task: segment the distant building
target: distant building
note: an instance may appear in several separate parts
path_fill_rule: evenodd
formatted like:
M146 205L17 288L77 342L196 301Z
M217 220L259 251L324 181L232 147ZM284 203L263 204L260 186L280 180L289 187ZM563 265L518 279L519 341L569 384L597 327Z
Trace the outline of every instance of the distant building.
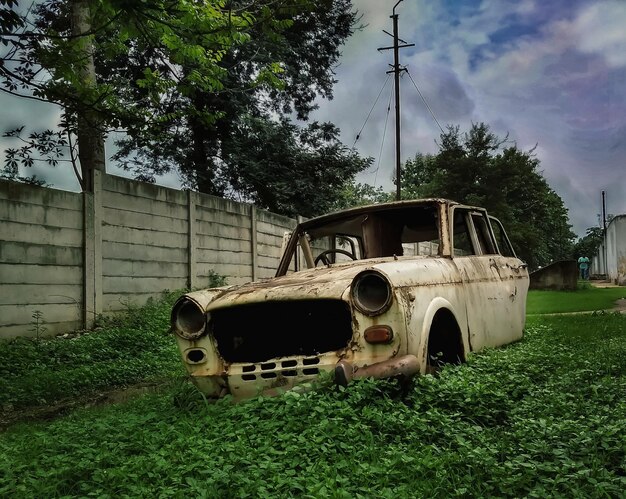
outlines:
M591 275L604 274L612 282L621 285L626 285L626 214L622 214L614 217L608 224L604 241L600 247L596 256L592 259L591 270Z

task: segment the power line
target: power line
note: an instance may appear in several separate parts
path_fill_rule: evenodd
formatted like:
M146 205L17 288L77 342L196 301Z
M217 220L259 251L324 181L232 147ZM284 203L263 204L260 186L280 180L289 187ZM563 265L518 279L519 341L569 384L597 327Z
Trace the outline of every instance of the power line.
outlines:
M381 88L363 124L363 125L357 134L355 140L352 147L353 150L355 146L360 137L362 132L366 125L373 111L373 110L377 103L386 85L390 78L390 75L388 75Z
M433 112L428 103L419 89L417 85L413 79L407 68L406 72L417 91L422 100L430 113L432 117L437 124L442 134L446 134L445 133L442 127Z
M391 102L393 94L393 86L389 98L387 110L386 117L381 144L379 152L378 163L375 172L375 176L373 186L376 187L377 177L379 169L382 156L382 152L384 144L389 115L390 113Z

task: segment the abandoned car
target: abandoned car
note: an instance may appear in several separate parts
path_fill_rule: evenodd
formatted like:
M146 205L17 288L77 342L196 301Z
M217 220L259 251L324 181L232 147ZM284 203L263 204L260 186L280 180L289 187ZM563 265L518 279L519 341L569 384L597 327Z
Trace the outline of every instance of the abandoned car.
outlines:
M428 373L442 364L463 362L469 352L509 343L522 337L529 280L526 264L517 258L500 222L482 209L440 199L426 199L358 207L308 220L295 228L285 246L275 277L264 281L188 293L179 299L172 310L172 324L185 366L199 389L209 396L220 397L229 393L238 398L277 393L313 379L322 371L333 371L337 383L346 384L353 378L407 376Z

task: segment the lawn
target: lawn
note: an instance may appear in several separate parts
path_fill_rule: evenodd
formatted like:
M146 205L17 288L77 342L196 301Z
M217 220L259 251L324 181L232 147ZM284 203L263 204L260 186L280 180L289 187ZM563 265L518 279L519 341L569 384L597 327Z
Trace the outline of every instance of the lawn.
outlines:
M586 311L608 310L614 308L616 300L626 297L626 287L601 288L589 287L573 291L554 291L532 290L528 292L527 309L527 314L532 315L536 314L557 313L562 313Z
M80 411L52 422L15 426L0 435L0 496L23 497L75 496L128 497L446 497L507 496L554 497L620 497L626 488L626 345L626 316L616 314L531 317L523 342L473 355L467 364L445 368L439 377L419 376L405 398L393 381L361 380L344 390L329 385L305 394L291 393L275 398L261 398L234 405L228 399L208 405L188 383L177 382L164 393L144 396L128 403Z

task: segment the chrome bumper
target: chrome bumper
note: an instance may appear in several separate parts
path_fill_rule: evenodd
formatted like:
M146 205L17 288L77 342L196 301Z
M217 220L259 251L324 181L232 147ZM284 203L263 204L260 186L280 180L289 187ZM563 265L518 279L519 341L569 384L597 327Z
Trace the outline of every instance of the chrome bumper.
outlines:
M388 378L398 376L409 378L420 372L419 363L417 357L410 354L362 367L355 366L346 361L342 360L338 362L335 368L335 383L339 385L346 386L352 379L368 377L377 378Z

